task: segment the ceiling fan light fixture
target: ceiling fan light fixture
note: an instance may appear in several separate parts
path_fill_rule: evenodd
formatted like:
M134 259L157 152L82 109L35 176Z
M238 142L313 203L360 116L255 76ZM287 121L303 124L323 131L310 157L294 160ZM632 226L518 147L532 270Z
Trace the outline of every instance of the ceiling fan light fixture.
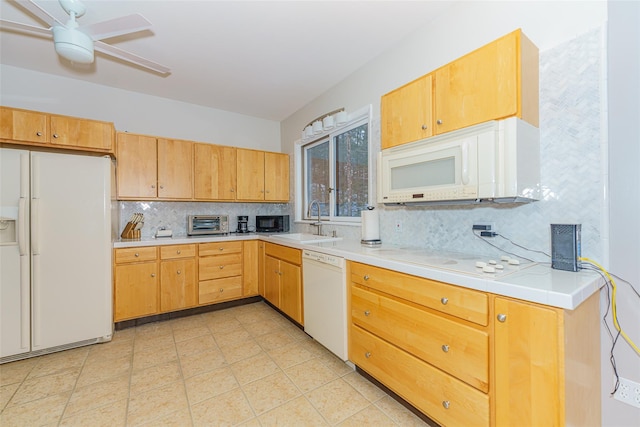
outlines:
M55 50L61 56L75 63L88 64L93 63L94 59L94 54L93 41L89 36L78 30L73 28L68 28L60 26L54 26L53 30Z

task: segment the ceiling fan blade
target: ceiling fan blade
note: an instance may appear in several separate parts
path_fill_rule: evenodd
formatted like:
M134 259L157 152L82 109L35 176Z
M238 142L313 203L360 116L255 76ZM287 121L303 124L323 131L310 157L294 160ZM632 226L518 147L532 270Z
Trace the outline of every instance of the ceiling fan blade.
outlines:
M170 74L171 70L167 67L152 61L116 47L97 40L94 44L94 50L140 66L159 73L162 74Z
M91 37L95 40L100 40L122 35L136 32L148 29L152 27L152 24L140 14L133 14L126 16L117 18L85 26L82 26L78 29Z
M44 9L37 4L31 0L27 0L25 1L16 1L19 5L28 11L33 15L52 27L57 24L59 25L63 25L61 22Z
M0 29L4 29L18 32L41 37L52 38L52 33L50 29L32 26L31 25L4 20L0 20Z

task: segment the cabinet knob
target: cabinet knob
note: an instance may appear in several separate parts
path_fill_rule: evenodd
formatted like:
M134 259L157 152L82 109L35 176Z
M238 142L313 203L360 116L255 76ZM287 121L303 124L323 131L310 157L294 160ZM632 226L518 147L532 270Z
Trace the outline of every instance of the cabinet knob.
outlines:
M152 183L151 188L155 189L155 184L154 186Z
M156 276L155 273L151 273L151 277L155 277Z
M161 189L165 188L161 185L158 187Z
M363 279L366 281L368 281L370 277L368 275L364 275Z
M38 131L37 133L36 131L36 135L39 137L42 136L42 132Z
M181 274L181 270L177 270L177 274L180 275Z
M264 190L260 190L261 193L264 193Z
M448 298L444 297L441 298L441 302L443 305L447 305L448 301Z
M219 269L223 269L225 266L224 265L220 265L219 268Z
M421 130L427 130L428 128L428 126L424 124L423 124L421 128L423 129Z
M449 346L445 344L443 346L442 344L442 348L441 346L443 352L447 353L449 350Z
M222 288L220 288L219 291L221 293L223 293L224 289Z
M55 133L53 135L54 138L59 138L59 135Z
M366 352L365 355L366 358L370 358L371 356L371 352Z
M497 320L500 322L504 323L505 322L507 318L506 314L498 314L497 316Z
M181 254L181 250L177 250L177 254Z
M442 123L443 125L443 121L440 119L438 119L437 122L437 124L441 125Z
M371 311L368 310L364 311L364 315L367 316L371 315L370 314L370 312Z
M232 187L230 190L230 192L234 192L235 191Z
M450 403L447 399L446 401L443 401L442 404L445 409L449 409L450 405Z
M270 191L268 190L264 191L267 193L270 193Z
M222 251L224 250L224 247L220 247L219 250Z
M139 253L135 253L134 257L135 255L135 257L139 257Z

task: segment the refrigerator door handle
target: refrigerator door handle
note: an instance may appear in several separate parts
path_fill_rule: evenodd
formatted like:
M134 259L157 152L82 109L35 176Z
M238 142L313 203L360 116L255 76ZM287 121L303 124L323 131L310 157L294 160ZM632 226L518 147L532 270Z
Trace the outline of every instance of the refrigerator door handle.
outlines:
M40 255L40 248L39 225L40 199L33 198L31 206L31 237L32 255Z
M18 237L17 235L19 251L20 256L28 255L27 243L26 238L26 233L27 227L29 223L27 213L26 204L27 202L25 198L21 197L19 200L18 213Z

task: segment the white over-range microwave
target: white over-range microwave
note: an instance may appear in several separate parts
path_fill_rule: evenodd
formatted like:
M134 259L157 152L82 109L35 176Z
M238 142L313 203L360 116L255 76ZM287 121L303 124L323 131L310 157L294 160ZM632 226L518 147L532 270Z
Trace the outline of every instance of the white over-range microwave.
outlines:
M455 204L488 201L508 203L521 203L539 200L540 174L539 129L517 118L510 118L504 120L487 122L427 139L383 150L378 157L378 202L388 204L425 203Z

